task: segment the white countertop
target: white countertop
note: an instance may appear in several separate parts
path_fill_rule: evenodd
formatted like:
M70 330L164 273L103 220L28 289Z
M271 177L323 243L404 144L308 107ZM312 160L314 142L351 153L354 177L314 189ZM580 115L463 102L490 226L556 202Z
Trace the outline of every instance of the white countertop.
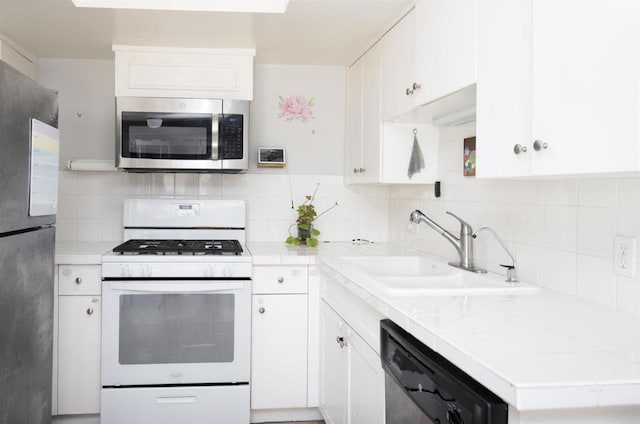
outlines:
M55 246L55 264L76 265L100 265L102 255L110 251L121 242L57 242Z
M379 285L371 276L333 256L321 254L318 259L351 282L344 283L376 310L398 324L432 349L438 352L520 411L610 406L640 406L640 316L620 311L585 300L542 288L538 292L494 295L440 296L425 295L409 296L392 296L379 289ZM382 254L366 248L359 251L359 255ZM396 245L394 254L417 254L409 250L399 251Z

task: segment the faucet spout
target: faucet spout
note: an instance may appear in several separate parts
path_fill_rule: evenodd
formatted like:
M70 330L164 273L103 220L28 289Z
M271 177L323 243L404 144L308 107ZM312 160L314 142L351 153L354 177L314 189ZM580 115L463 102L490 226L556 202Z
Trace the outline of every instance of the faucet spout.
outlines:
M483 273L487 271L475 267L473 263L473 240L472 236L473 232L472 227L466 222L449 211L446 213L452 216L460 222L460 234L458 238L438 224L419 210L414 210L410 215L410 222L416 224L423 222L433 229L441 235L454 246L459 256L459 263L451 262L450 265L469 271Z
M419 210L414 210L410 216L410 222L417 224L423 222L429 226L444 237L456 247L456 249L459 249L459 238L458 238L438 224Z

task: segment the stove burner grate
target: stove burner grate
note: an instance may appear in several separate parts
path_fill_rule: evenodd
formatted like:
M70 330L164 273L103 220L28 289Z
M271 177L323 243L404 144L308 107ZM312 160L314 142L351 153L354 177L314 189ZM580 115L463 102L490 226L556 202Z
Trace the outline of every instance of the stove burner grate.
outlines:
M243 253L243 249L238 240L173 240L155 239L149 240L137 239L133 239L125 242L114 248L113 252L123 254L184 255L239 255Z

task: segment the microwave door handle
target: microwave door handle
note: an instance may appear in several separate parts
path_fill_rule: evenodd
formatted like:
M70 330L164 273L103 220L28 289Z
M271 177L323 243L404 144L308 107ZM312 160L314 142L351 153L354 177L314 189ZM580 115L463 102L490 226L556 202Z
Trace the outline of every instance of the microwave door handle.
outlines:
M124 283L112 283L108 286L113 290L128 292L142 292L165 293L197 293L216 292L243 289L244 282L228 282L214 283L212 282L202 283L144 283L122 282Z
M221 159L220 150L220 126L219 122L221 115L215 113L212 117L211 140L211 160L217 160Z

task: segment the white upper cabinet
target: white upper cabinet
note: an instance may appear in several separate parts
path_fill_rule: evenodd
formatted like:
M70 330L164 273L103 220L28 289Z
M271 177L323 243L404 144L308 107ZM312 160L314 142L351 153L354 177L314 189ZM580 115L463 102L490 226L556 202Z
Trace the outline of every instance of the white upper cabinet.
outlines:
M347 70L347 120L345 160L345 183L373 183L380 182L380 157L382 128L380 110L381 105L380 92L380 46L376 45Z
M438 177L438 128L427 124L383 123L383 111L391 100L387 84L389 75L384 72L390 72L396 67L388 67L384 60L385 49L391 49L384 39L375 45L347 70L347 122L345 160L345 184L364 183L400 184L423 183L433 183ZM409 178L408 169L412 154L421 155L426 166L417 173ZM414 148L414 128L417 132L418 148ZM393 116L407 110L397 109L392 112ZM406 104L400 108L412 108ZM401 82L401 78L396 78L396 82ZM403 95L405 99L409 96Z
M477 6L475 0L446 1L442 0L422 0L417 2L415 8L394 25L381 40L382 48L381 70L382 78L382 119L387 121L402 117L402 121L407 121L406 114L415 108L430 103L457 92L476 83L476 38ZM430 119L419 118L417 122L425 123Z
M346 127L345 154L345 183L347 184L359 182L360 172L362 164L363 100L364 59L361 58L347 69L347 84Z
M253 100L253 61L255 49L197 49L121 46L113 46L115 53L115 96L162 97L195 98L218 98L242 100Z
M640 110L639 26L637 2L613 1L533 1L519 2L480 0L478 14L477 177L570 175L636 171L640 170L639 116Z
M416 29L415 36L415 84L413 96L415 105L421 105L441 98L476 83L476 22L477 2L473 0L421 0L416 3L415 14Z
M382 117L383 121L388 121L410 111L414 106L414 100L411 85L413 80L415 55L415 32L416 28L415 13L413 9L385 35L381 41L381 77Z

